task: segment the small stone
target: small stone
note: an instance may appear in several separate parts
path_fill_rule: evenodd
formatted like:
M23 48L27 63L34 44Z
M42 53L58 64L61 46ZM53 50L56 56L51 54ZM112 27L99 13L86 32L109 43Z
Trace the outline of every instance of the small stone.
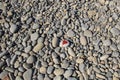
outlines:
M82 72L84 72L85 65L82 63L83 64L79 64L79 70Z
M0 36L1 38L4 34L4 31L0 30Z
M31 46L27 46L24 51L27 53L31 51L32 47Z
M11 64L13 65L17 57L17 55L14 55L11 60L10 63Z
M68 48L68 54L73 57L75 57L75 54L72 48Z
M53 47L57 47L58 45L58 38L56 37L54 37L52 41L52 45Z
M86 37L85 36L81 36L80 38L80 42L82 45L86 45L87 43Z
M24 80L32 80L33 70L31 69L29 69L23 73L23 76Z
M99 1L103 6L105 4L105 0L99 0Z
M14 68L18 68L20 64L19 65L19 61L16 61L14 64Z
M112 57L118 57L119 56L119 52L116 51L112 53Z
M100 74L96 73L96 77L103 79L106 79L105 76L104 76Z
M60 43L60 47L68 47L70 43L69 42L68 40L62 40Z
M40 25L36 23L34 23L32 27L32 29L36 29L40 28Z
M62 77L60 76L55 76L53 80L62 80Z
M104 55L100 57L100 60L105 60L110 56L108 55Z
M39 71L40 69L40 73L45 74L46 72L46 68L44 67L40 67Z
M44 76L42 74L38 74L37 80L44 80Z
M109 39L105 39L107 40L103 40L103 45L106 46L110 46L111 44L111 40Z
M39 51L43 48L44 44L42 42L38 42L40 43L37 43L33 49L34 52L38 52Z
M30 35L31 39L31 41L34 41L38 39L39 35L38 33L34 33Z
M58 76L63 74L64 73L64 69L60 68L59 69L55 69L54 72L55 75Z
M84 32L84 36L88 37L92 37L93 34L92 33L90 30L85 30Z
M111 44L113 45L110 45L111 50L115 51L116 49L117 51L117 46L115 44Z
M79 58L75 60L77 61L76 62L80 64L84 62L84 60Z
M118 50L120 50L120 44L117 45Z
M68 77L67 80L78 80L74 77Z
M36 57L32 55L33 56L29 56L26 62L29 64L34 64L32 63L36 62Z
M16 33L18 29L18 26L12 23L10 24L11 28L10 26L10 32L12 33Z
M74 37L75 36L75 32L72 30L68 30L67 32L67 36L70 37Z
M47 69L47 73L50 74L53 72L54 67L53 66L49 66Z
M119 35L120 34L120 30L114 27L115 28L113 28L109 31L114 35Z
M94 10L90 10L86 12L88 12L88 15L90 18L96 14L96 11Z
M66 78L70 77L73 73L73 70L69 69L70 70L66 70L64 74L65 79Z
M4 71L0 73L0 79L4 79L3 78L8 75L8 72L6 71Z
M19 76L17 76L15 80L24 80Z

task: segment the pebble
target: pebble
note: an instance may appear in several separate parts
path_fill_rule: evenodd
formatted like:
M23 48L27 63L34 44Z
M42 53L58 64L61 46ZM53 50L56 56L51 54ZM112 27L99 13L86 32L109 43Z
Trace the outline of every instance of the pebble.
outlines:
M0 79L3 79L7 74L8 76L8 72L6 71L4 71L0 73Z
M115 51L112 53L112 57L118 57L119 56L119 52Z
M74 77L68 77L67 80L78 80Z
M117 47L119 51L120 49L120 44L117 44Z
M84 32L84 36L88 37L92 37L93 35L91 31L89 30L85 30Z
M53 47L57 47L58 45L58 38L56 37L54 37L52 41L52 45Z
M40 67L39 71L41 72L39 73L45 74L47 70L46 69L45 67Z
M26 62L29 64L32 64L36 62L36 57L32 55L28 57Z
M99 0L99 1L103 6L105 4L105 0Z
M31 69L29 69L23 73L23 76L24 80L34 80L32 79L33 71L32 69Z
M79 58L75 60L77 61L76 62L80 64L84 62L84 60Z
M53 72L54 68L53 66L48 66L47 71L48 74L51 74Z
M24 80L19 76L18 76L14 79L17 80Z
M17 59L17 55L14 55L11 60L10 63L11 64L13 65L14 64L16 59Z
M69 69L67 70L66 70L64 74L63 74L65 78L66 78L70 77L73 73L73 70Z
M53 80L62 80L62 77L60 76L55 76Z
M82 72L84 72L85 65L82 63L83 64L79 64L79 70Z
M0 58L7 54L7 51L2 51L4 52L0 52Z
M75 53L72 48L68 48L68 54L73 57L75 57Z
M110 46L112 42L111 41L110 39L105 39L107 40L103 40L103 45L106 46Z
M43 48L44 44L42 42L38 42L40 43L37 43L33 49L33 51L37 53L39 51Z
M110 56L108 55L104 55L100 57L100 60L105 60Z
M70 29L70 30L67 31L67 36L70 37L74 37L75 36L75 32L74 31Z
M62 75L64 73L64 69L60 68L59 69L55 69L54 72L55 75L58 76Z
M38 74L37 80L44 80L44 76L42 74Z
M40 25L36 23L34 23L32 27L32 29L36 29L40 28Z
M18 26L15 24L11 23L10 26L10 32L12 33L16 33L18 29Z
M105 76L104 76L100 74L96 73L96 77L103 79L106 79Z
M60 45L58 46L63 47L68 47L70 44L71 43L67 40L61 40Z
M86 45L87 44L87 40L85 36L81 36L80 38L80 42L82 45Z
M32 45L31 47L30 45L26 47L24 51L27 53L29 53L32 49Z
M35 33L33 33L30 35L31 41L34 41L38 39L39 35L36 31Z
M117 50L117 46L115 44L111 44L110 46L111 50L116 51Z
M120 34L120 30L114 27L115 28L113 28L109 31L114 35L119 35Z

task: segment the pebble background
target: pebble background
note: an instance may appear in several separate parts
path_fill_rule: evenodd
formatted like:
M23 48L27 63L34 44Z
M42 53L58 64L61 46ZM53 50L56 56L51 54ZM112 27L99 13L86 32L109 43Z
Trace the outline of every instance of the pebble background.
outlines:
M120 80L120 0L2 0L0 3L0 79L3 80ZM63 40L67 40L69 43L65 46L61 46Z

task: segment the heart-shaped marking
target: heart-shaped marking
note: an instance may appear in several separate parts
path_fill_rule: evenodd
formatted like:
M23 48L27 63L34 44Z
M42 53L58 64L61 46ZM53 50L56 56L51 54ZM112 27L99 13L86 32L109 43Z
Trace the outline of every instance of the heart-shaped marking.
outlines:
M68 43L68 41L67 40L63 40L63 44L62 42L63 45Z

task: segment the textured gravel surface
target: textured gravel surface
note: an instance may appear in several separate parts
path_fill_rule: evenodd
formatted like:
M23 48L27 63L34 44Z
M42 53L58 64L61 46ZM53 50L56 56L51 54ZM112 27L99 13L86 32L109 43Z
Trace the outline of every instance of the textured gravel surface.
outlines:
M120 0L1 0L0 3L0 80L120 80Z

